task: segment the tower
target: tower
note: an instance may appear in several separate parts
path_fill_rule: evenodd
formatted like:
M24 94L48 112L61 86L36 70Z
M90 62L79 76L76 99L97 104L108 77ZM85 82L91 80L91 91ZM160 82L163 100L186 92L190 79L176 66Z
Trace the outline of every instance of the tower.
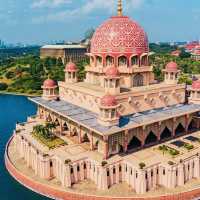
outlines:
M119 123L119 116L118 111L119 105L115 97L116 96L110 95L109 94L102 97L99 107L100 108L99 119L99 123L105 126L111 126L118 125Z
M164 82L167 84L177 84L178 80L178 75L180 71L179 69L178 71L178 67L176 62L172 62L172 61L168 63L163 71L164 73Z
M116 95L120 93L120 74L117 68L113 65L114 66L109 67L106 71L104 79L104 84L105 92L113 95Z
M65 69L65 82L68 83L74 83L78 82L77 73L78 69L75 63L74 63L70 61L66 66Z
M43 92L42 98L46 100L53 100L57 99L58 95L57 97L56 91L57 87L58 87L56 82L53 80L49 78L46 80L45 80L42 86Z
M200 80L195 80L197 81L193 81L190 91L189 103L200 104Z

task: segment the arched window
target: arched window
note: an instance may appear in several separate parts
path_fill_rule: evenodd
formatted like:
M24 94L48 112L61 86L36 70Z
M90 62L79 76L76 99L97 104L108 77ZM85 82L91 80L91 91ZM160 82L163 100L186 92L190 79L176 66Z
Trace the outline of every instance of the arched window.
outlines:
M137 65L138 65L138 56L133 56L131 59L131 64L132 66Z
M141 59L141 65L143 66L147 66L148 62L148 58L146 54L145 56L142 56Z
M143 75L139 74L138 74L134 76L133 81L133 86L136 87L143 86L144 82L144 80Z
M118 66L121 67L127 67L128 63L128 61L126 57L124 56L122 56L118 58Z
M97 66L102 66L102 57L98 56L96 58L96 62Z
M107 56L106 59L106 66L110 66L114 64L114 58L110 56Z

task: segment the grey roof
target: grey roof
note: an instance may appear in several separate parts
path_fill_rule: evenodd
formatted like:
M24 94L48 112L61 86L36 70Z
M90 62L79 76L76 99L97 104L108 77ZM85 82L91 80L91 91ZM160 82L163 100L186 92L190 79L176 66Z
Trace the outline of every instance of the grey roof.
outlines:
M68 117L75 122L76 122L82 125L82 126L86 126L103 135L105 134L109 134L121 131L128 128L141 126L144 124L149 124L164 120L169 119L173 117L180 116L190 113L192 113L200 111L200 105L194 104L180 104L173 106L147 111L141 113L137 113L132 115L121 117L120 121L119 126L106 127L98 123L98 117L96 113L90 111L62 100L58 101L49 101L45 100L40 97L36 97L34 98L30 98L30 100L44 107L55 112L56 112L64 117Z

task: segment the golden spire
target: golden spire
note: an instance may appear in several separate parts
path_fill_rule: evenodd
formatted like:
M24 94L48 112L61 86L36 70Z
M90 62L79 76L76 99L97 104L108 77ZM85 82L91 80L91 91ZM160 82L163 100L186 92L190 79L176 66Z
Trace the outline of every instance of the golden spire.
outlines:
M123 0L118 0L118 16L122 16L123 14L122 1Z

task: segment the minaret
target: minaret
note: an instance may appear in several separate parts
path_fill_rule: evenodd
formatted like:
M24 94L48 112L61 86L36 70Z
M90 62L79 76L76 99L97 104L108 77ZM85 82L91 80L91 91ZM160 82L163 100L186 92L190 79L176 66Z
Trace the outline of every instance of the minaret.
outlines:
M118 0L118 16L123 16L123 9L122 4L122 0Z

